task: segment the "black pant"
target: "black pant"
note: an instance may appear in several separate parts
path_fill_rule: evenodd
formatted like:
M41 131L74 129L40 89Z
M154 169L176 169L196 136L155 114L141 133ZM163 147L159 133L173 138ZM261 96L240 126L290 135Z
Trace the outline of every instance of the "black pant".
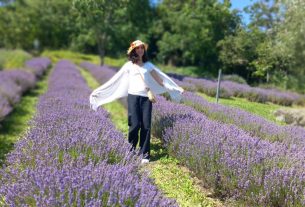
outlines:
M148 160L150 157L150 142L151 124L152 102L146 97L129 94L128 95L128 125L129 127L128 140L132 145L132 149L135 149L138 142L139 137L138 135L140 129L140 153L142 153Z

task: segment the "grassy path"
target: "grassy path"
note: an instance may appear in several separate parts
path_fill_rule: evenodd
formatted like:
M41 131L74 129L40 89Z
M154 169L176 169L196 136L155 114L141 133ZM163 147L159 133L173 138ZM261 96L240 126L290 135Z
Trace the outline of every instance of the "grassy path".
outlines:
M247 111L251 113L265 118L266 119L281 125L286 124L284 123L276 120L276 118L273 113L278 109L280 108L284 108L284 106L282 106L270 103L266 104L254 102L249 101L243 98L232 97L231 99L219 99L219 103L225 105L242 109L242 110ZM202 93L196 93L201 96L205 99L210 102L216 102L214 97L207 96L206 94Z
M0 134L0 167L5 161L5 156L9 151L13 149L14 144L17 140L25 134L29 127L28 123L33 117L36 111L36 105L38 101L40 95L44 94L48 87L48 77L51 71L50 68L45 75L37 82L35 88L27 92L23 95L21 100L14 108L13 112L6 117L1 123Z
M219 206L225 206L220 201L207 197L213 194L209 191L202 189L202 188L199 182L188 169L180 165L178 161L168 155L166 149L163 148L159 139L153 137L151 144L151 162L142 169L147 170L150 176L155 182L155 183L167 196L176 200L180 206L202 206L206 207ZM104 107L110 114L112 119L118 130L122 131L126 136L128 131L127 118L127 111L119 101L117 101L104 105ZM90 73L80 68L81 73L86 80L88 84L92 89L98 87L100 84L94 79Z

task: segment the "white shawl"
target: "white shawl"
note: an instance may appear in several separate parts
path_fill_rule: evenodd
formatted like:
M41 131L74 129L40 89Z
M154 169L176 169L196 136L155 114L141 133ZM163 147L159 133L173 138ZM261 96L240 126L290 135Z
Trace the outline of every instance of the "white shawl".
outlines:
M92 92L90 96L90 105L93 110L97 110L98 107L102 105L113 101L120 98L128 96L129 78L129 70L133 65L132 61L128 61L128 62L124 64L120 70L109 80L104 84L99 87ZM176 102L180 102L183 89L180 87L164 73L154 65L150 62L146 62L142 67L149 69L154 69L158 74L163 81L164 88L156 82L149 72L144 74L143 75L145 82L150 89L156 94L161 94L167 92L169 93L172 100Z

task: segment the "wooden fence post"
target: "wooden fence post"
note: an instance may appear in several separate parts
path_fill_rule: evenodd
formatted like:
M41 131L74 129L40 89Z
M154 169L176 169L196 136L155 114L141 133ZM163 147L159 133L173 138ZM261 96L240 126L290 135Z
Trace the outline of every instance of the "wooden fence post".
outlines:
M220 88L221 74L221 69L219 69L218 78L217 88L216 95L216 103L218 103L219 98Z

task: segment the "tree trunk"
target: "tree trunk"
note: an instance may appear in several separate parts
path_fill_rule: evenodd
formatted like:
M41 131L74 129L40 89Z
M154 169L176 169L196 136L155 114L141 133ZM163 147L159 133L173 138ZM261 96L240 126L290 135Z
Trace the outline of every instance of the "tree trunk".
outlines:
M267 71L266 78L267 83L269 83L270 77L269 71Z
M106 46L106 34L104 33L100 34L98 34L97 37L98 50L100 59L100 65L103 66L104 64L105 51L106 49L105 50Z

